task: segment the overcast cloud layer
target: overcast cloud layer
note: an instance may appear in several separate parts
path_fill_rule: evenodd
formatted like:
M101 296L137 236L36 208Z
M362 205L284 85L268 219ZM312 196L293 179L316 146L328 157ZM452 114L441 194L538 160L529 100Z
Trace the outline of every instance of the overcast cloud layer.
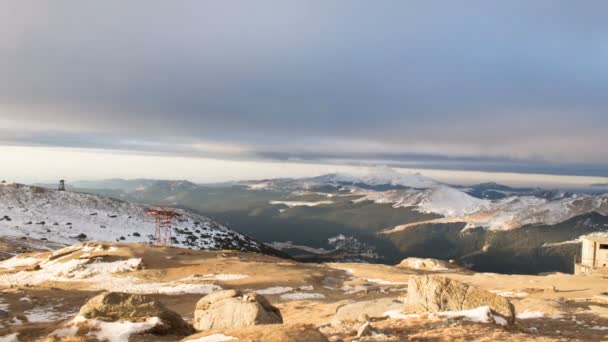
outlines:
M608 174L608 112L608 2L602 1L360 1L150 1L45 1L5 0L0 6L0 140L3 144L58 146L127 150L233 158L417 161L440 167L564 172L578 174Z

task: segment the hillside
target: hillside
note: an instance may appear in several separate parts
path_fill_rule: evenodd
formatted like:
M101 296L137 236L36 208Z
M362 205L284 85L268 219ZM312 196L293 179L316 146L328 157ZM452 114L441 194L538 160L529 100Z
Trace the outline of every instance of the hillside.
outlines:
M148 206L101 196L75 192L51 190L46 188L16 184L1 184L0 189L0 235L7 237L14 237L51 243L69 245L80 241L139 242L145 243L153 242L154 221L146 212ZM237 233L206 217L184 210L176 210L180 216L174 219L173 244L180 247L198 249L231 249L267 253L276 253L272 249L244 235Z

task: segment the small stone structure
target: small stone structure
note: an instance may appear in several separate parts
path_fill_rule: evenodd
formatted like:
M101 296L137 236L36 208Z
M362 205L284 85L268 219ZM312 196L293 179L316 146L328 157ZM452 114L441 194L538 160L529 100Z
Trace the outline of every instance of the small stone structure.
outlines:
M608 235L599 235L595 236L590 236L582 237L582 246L580 263L575 263L575 274L607 273L608 273Z

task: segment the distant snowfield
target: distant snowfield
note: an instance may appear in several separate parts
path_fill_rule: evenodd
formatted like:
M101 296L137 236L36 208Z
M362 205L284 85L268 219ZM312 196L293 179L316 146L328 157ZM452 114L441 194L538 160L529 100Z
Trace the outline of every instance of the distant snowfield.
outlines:
M282 204L287 206L291 208L299 206L306 206L311 207L321 205L333 204L335 202L331 201L318 201L314 202L298 201L270 201L269 203L273 205L278 205Z

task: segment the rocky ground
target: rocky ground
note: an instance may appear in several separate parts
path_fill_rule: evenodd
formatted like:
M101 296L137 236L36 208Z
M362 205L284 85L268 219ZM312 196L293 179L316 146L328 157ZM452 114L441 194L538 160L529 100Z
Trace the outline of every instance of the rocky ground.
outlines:
M563 274L532 276L475 273L448 263L429 260L411 260L396 266L336 263L324 264L304 264L259 254L230 251L200 251L140 244L86 243L54 251L33 252L0 262L0 341L94 341L98 340L121 341L208 341L336 341L601 341L608 339L608 279L601 276L578 276ZM485 290L509 300L513 304L517 319L510 325L481 306L477 309L432 313L411 310L407 303L409 277L421 275L445 276L451 281ZM213 303L198 303L203 296L225 289L236 289L238 294L230 294L230 299L279 310L282 323L261 325L244 328L215 327L188 337L194 330L150 331L159 316L175 317L164 311L177 313L185 322L200 327L195 321L195 307L213 307ZM86 302L105 291L113 291L143 296L129 299L129 303L144 303L153 309L154 317L131 316L110 323ZM269 303L248 295L252 291L264 297ZM248 309L234 310L231 315Z

